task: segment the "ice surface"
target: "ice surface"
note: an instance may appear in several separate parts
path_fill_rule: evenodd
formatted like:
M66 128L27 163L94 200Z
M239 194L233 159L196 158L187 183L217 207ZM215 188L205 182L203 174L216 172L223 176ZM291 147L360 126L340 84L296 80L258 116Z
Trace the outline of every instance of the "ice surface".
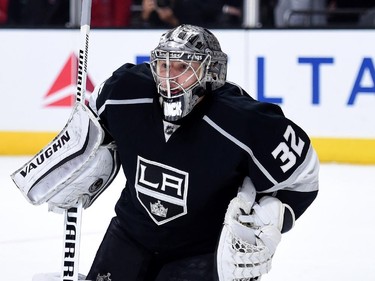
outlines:
M284 236L273 260L273 268L269 274L263 276L262 281L330 281L334 280L347 281L375 281L375 166L366 166L322 164L320 175L320 193L315 202L297 222L295 228ZM0 279L6 281L31 281L33 274L44 272L59 272L62 259L63 215L47 212L47 205L33 206L26 201L10 179L10 174L24 164L30 157L0 157L0 255ZM124 177L120 174L106 192L99 197L92 207L83 211L83 219L80 260L80 272L87 273L110 219L114 214L113 208L124 182Z

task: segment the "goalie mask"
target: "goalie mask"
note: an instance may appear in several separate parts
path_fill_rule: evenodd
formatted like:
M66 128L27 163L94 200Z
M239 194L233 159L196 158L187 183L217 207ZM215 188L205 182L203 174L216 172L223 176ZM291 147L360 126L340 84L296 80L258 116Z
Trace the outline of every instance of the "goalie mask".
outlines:
M151 68L160 98L160 102L162 107L165 121L175 121L187 115L199 101L207 90L214 90L224 85L226 80L227 64L227 55L221 51L220 45L216 37L208 30L200 27L189 25L182 25L163 34L158 45L151 53Z

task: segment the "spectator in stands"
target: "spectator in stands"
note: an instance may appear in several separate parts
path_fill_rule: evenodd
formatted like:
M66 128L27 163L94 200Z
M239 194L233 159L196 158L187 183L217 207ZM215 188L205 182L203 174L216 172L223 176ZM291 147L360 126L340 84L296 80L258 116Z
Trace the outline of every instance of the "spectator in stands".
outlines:
M7 23L8 17L8 0L0 0L0 25L3 25Z
M27 24L33 26L60 26L64 27L68 23L70 18L69 11L69 1L63 0L29 0L26 7Z
M173 4L166 0L142 0L142 10L141 17L144 23L144 27L174 27L178 25L178 20L175 15L173 9Z
M220 17L219 16L218 25L220 27L240 27L242 24L242 16L243 4L243 0L225 0L222 7L222 13Z
M374 1L366 0L355 0L357 1L349 0L330 0L328 4L329 9L332 13L328 18L328 23L332 25L355 26L357 25L363 13L357 12L360 10L364 10L369 9L375 7Z
M326 14L313 14L314 11L326 11L326 0L278 0L275 9L275 27L291 27L295 26L299 27L326 26Z
M261 26L267 28L271 28L275 27L275 8L278 1L279 0L263 0L259 2L260 7L259 8L259 14Z
M40 27L52 26L54 27L59 26L64 27L69 21L69 1L65 0L9 0L8 15L8 23L11 25L17 25L37 27L42 26Z
M219 17L221 13L223 5L223 0L204 0L206 1L198 0L142 0L142 18L146 27L175 27L182 23L189 24L198 25L206 27L210 27L217 26Z
M26 2L21 0L12 0L8 2L8 14L7 21L8 25L14 26L17 25L25 25L26 18L25 20L25 18Z
M92 0L92 6L91 27L126 27L130 25L132 0Z

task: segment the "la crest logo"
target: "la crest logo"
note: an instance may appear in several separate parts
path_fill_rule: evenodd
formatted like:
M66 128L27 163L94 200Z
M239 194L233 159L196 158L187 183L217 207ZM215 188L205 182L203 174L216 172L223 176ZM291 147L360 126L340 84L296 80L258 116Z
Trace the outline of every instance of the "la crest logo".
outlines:
M149 215L157 225L161 225L184 215L187 214L187 203L188 181L188 173L166 165L153 161L138 156L137 165L135 187L138 199Z

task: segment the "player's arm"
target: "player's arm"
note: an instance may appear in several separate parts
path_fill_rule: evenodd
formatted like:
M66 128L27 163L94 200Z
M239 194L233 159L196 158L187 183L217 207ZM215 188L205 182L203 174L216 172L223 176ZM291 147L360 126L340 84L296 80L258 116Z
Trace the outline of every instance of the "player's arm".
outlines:
M316 153L311 144L309 137L295 124L284 125L284 132L281 139L270 147L271 154L273 159L268 162L267 170L275 182L270 186L259 193L258 198L265 196L272 196L291 207L297 220L302 215L315 199L318 193L319 187L319 161ZM255 177L254 183L257 188L259 184Z
M260 126L254 125L252 133L255 137L250 136L244 140L254 154L249 159L249 167L248 174L252 180L257 191L257 201L263 196L272 196L291 207L297 220L302 215L315 199L318 193L319 183L318 175L319 171L319 160L309 137L303 129L293 122L284 116L280 108L275 105L269 104L259 104L254 118L260 118L252 123L259 124L263 124Z
M280 114L271 114L276 111L268 110L268 120L263 113L261 122L263 127L250 135L259 137L259 141L248 143L242 139L252 153L249 153L249 177L246 177L238 195L229 204L224 223L217 252L217 260L219 280L222 281L245 278L255 280L271 269L272 258L281 239L281 234L293 228L295 220L309 207L316 197L318 190L318 180L319 162L309 138L303 130Z

